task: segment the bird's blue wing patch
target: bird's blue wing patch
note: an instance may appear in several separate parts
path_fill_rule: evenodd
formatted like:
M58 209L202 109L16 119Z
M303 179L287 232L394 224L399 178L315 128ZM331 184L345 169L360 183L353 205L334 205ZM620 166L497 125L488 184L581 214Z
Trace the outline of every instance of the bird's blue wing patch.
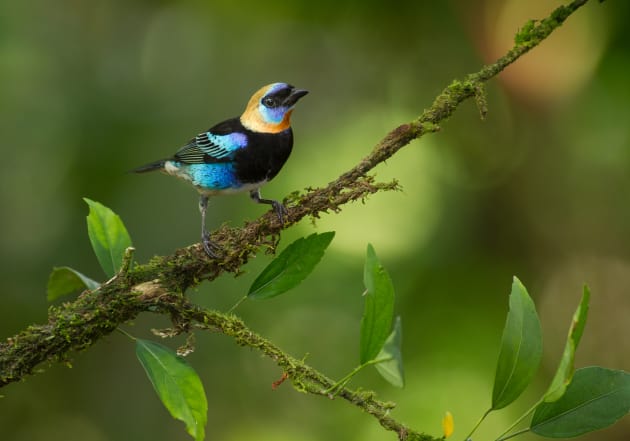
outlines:
M233 158L234 153L247 145L247 138L245 134L237 132L225 135L216 135L210 132L206 132L198 135L176 153L174 159L181 162L189 164L194 164L230 162Z

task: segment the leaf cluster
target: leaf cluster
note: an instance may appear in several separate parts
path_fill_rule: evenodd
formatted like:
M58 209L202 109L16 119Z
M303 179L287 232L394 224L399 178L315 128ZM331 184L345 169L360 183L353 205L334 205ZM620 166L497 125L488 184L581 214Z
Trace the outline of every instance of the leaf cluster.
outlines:
M586 324L590 294L589 288L585 285L582 299L574 314L563 353L559 365L548 389L530 409L498 437L496 441L502 441L530 431L542 436L553 438L565 438L577 436L609 426L630 411L630 373L594 366L574 370L575 354ZM515 276L509 300L510 306L502 338L494 383L491 408L486 412L471 432L469 439L489 413L505 407L515 401L529 385L537 372L542 356L542 336L540 323L534 303L523 284ZM516 427L532 413L531 424L527 427L514 431Z
M581 301L573 317L558 368L546 392L529 410L495 440L503 441L528 431L551 438L572 437L609 426L630 411L630 373L595 366L574 370L575 353L584 331L589 308L590 290L585 286ZM350 380L365 367L373 365L385 380L398 387L404 387L404 374L402 356L402 326L400 317L394 317L395 292L392 280L377 256L373 246L368 244L363 274L364 290L364 307L360 325L359 364L344 377L320 393L334 397L345 389ZM469 440L487 415L513 403L531 383L538 369L542 356L542 331L535 305L521 281L515 276L509 298L509 307L498 358L490 407L469 434ZM198 441L204 439L208 405L202 383L196 371L176 352L156 342L138 339L121 330L136 342L136 354L159 397L173 417L184 422L188 433ZM246 294L230 311L246 300L264 300L281 295L300 285L317 266L334 237L334 232L312 234L294 241L267 265L254 281ZM124 225L118 216L102 204L86 199L90 209L87 219L88 232L96 257L107 276L114 277L128 270L131 265L131 240ZM78 290L100 291L102 285L72 268L53 268L48 284L48 299L53 300ZM454 431L453 417L448 413L443 422L445 437ZM533 414L530 425L523 429L515 429L529 414Z

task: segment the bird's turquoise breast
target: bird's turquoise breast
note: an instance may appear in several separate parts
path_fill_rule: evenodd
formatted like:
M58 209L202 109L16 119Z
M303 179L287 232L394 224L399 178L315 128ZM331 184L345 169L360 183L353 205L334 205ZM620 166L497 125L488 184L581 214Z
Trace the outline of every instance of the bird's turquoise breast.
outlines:
M236 177L233 163L228 162L222 163L198 164L187 164L176 161L167 161L165 168L166 172L189 182L196 187L199 191L208 193L219 192L226 190L237 190L243 185Z

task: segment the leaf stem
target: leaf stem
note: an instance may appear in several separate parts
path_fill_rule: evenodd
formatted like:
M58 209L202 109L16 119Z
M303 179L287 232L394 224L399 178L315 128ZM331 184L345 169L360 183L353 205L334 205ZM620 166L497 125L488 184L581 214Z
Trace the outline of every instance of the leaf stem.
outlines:
M474 426L466 438L466 440L472 439L471 438L473 434L478 428L485 419L493 410L494 409L490 408L483 414Z
M506 437L506 435L525 419L528 415L532 413L544 400L544 396L543 396L511 425L504 432L500 434L496 441L503 441L524 432L521 431L517 432ZM528 427L525 431L529 431Z
M329 394L334 391L333 397L346 386L346 385L351 379L351 378L364 368L367 364L363 364L356 367L348 374L343 377L323 392L326 394Z
M116 330L127 337L134 341L137 341L137 338L133 336L119 327L117 327Z
M227 312L227 314L231 314L238 306L246 300L247 300L248 296L246 295L245 295L234 304Z
M121 266L119 271L118 274L122 274L126 275L130 270L132 266L133 262L133 256L135 251L135 247L130 246L125 249Z
M497 441L503 441L507 440L516 436L527 432L531 430L530 429L529 427L522 429L509 435L498 439Z
M363 369L368 366L373 365L392 360L394 357L384 357L386 358L374 359L370 360L356 367L349 373L343 377L341 379L324 391L325 394L329 394L334 391L332 397L336 396L347 384L355 375Z

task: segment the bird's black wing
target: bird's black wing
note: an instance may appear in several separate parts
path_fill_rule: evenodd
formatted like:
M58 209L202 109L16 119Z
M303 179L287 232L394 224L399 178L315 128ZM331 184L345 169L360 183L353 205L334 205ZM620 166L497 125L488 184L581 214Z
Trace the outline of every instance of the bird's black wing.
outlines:
M174 160L188 164L196 164L229 162L233 159L233 154L239 149L247 146L247 137L242 131L243 128L238 118L234 118L218 124L214 126L207 131L198 135L181 148L174 156Z

